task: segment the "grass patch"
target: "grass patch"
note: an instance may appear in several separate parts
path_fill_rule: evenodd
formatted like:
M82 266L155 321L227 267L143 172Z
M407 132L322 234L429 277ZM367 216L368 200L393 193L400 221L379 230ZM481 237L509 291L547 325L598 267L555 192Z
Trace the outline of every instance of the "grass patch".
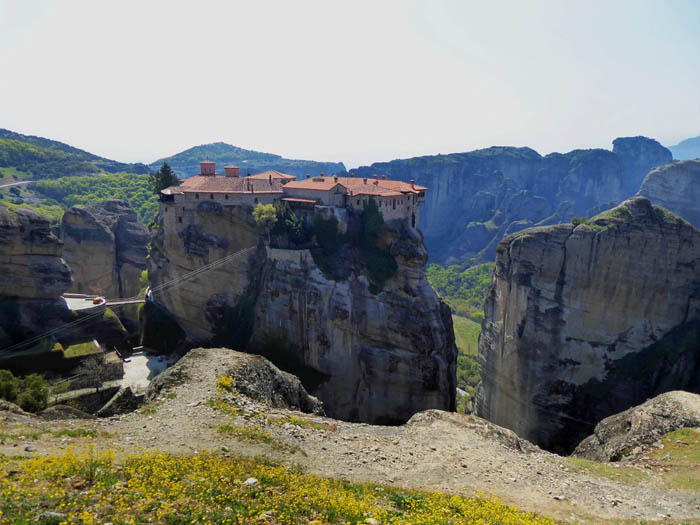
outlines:
M457 411L464 414L466 407L480 379L477 362L478 344L478 339L481 328L480 324L460 316L452 315L456 346L458 347L457 368L457 387L467 392L467 396L458 397L458 402Z
M283 426L281 425L290 424L301 428L319 430L324 430L337 431L338 425L324 422L315 422L299 416L292 415L290 416L268 417L267 421L273 424Z
M216 398L207 400L207 405L211 408L217 411L230 416L242 416L248 414L247 412L242 409L231 404L225 400L220 398Z
M627 485L640 486L648 483L652 480L649 475L636 468L628 466L623 466L616 463L606 463L575 457L568 457L559 460L564 464L572 471L584 474L595 478L608 480Z
M85 438L92 438L96 437L97 433L96 429L63 429L51 432L51 436L58 437Z
M480 324L464 317L453 315L452 317L456 344L461 354L472 356L476 356L478 352L478 339L481 329Z
M697 429L683 428L667 434L660 440L664 447L663 449L652 448L649 455L663 471L662 476L665 486L669 488L693 491L700 491L700 433Z
M8 460L0 465L0 520L9 523L29 523L40 513L50 511L64 513L68 523L98 522L130 523L255 523L263 512L270 512L274 523L291 523L360 524L370 517L381 523L463 524L468 523L533 524L554 524L551 519L519 511L494 499L479 497L468 498L438 493L389 489L371 484L354 483L309 475L259 459L229 459L207 454L176 456L159 453L133 456L121 464L116 464L113 453L88 450L38 458ZM243 482L250 478L258 480L251 485Z
M143 415L148 416L152 416L156 414L158 409L163 403L163 401L156 401L146 404L138 410Z
M73 345L68 347L63 350L63 354L65 358L75 357L80 356L89 355L97 353L101 353L101 349L92 341L87 342Z

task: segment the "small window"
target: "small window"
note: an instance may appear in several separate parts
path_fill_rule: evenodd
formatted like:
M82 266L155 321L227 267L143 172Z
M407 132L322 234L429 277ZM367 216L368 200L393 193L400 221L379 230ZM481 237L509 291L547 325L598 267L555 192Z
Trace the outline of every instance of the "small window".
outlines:
M168 207L166 205L165 210L166 213L168 211Z
M258 199L257 196L254 200L254 203L257 204L258 203Z
M210 199L214 199L214 195L212 194L210 194Z
M197 192L195 195L195 199L199 199L199 195Z
M359 198L357 201L357 205L359 206L360 202Z
M227 194L225 194L225 200L228 200L229 199L229 195Z
M182 223L182 217L178 217L178 222L181 223Z

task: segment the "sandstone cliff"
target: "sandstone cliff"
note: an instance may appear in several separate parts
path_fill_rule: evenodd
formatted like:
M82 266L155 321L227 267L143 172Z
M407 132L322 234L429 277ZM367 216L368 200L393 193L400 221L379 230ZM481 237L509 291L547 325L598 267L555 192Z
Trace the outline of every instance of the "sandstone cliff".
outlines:
M71 208L64 213L61 226L61 236L64 243L63 257L73 273L73 285L69 291L79 293L96 294L111 298L135 296L141 287L139 280L140 274L146 267L147 246L149 241L149 235L144 225L139 222L136 214L126 202L118 200L106 200L85 208Z
M282 368L296 372L310 392L320 398L328 415L357 421L390 422L406 421L415 411L431 408L454 409L456 350L449 311L428 284L424 272L427 256L420 234L400 223L387 223L381 233L382 247L392 253L399 268L379 292L372 286L362 266L349 254L346 275L335 279L322 273L308 250L266 249L261 243L248 209L203 202L198 206L193 223L179 234L167 234L159 227L153 239L148 275L154 287L243 248L254 247L252 251L193 280L154 294L155 301L146 305L149 311L170 322L147 321L145 339L157 331L162 342L165 331L158 327L178 325L190 341L207 342L262 354Z
M552 449L570 451L602 418L633 406L658 393L674 389L700 390L700 232L684 221L641 198L633 198L581 225L564 224L530 229L506 238L499 244L494 279L486 297L485 314L478 350L482 384L477 395L477 414L515 431L522 437Z
M48 219L33 211L21 208L13 211L4 206L0 206L0 276L0 296L29 299L56 299L71 286L71 271L61 258L62 243L51 231Z
M636 193L642 180L648 171L671 161L671 153L656 141L642 137L616 138L612 151L600 149L575 150L565 154L553 153L543 157L530 148L495 147L471 152L397 160L352 170L359 176L370 176L375 173L386 174L389 178L406 181L411 179L429 188L421 212L420 223L432 261L448 263L465 263L473 257L481 261L494 261L497 243L505 236L529 227L567 221L576 216L592 216L598 206L607 204L606 209Z
M653 203L667 209L692 223L696 228L700 228L700 160L690 160L671 163L653 170L647 174L637 195L647 197Z
M71 287L71 271L61 257L63 244L51 231L49 220L36 212L20 208L13 211L4 206L0 206L0 317L0 360L4 363L1 367L20 363L23 370L31 367L31 359L24 354L31 353L35 361L45 348L51 349L52 344L45 345L45 339L28 346L15 347L20 343L80 319L80 314L74 315L60 296ZM96 338L110 346L118 346L124 344L123 327L112 315L105 318L97 318L53 334L53 338L67 345Z

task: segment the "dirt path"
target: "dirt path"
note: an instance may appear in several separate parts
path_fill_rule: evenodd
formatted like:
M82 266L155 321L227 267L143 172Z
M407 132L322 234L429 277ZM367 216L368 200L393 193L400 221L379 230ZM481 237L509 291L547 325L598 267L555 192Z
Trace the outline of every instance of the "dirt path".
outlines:
M534 511L561 519L591 522L626 520L700 519L700 493L662 490L618 484L569 471L563 458L540 450L506 430L475 417L437 411L420 412L408 424L398 427L388 427L346 423L322 417L269 407L241 396L223 395L215 388L216 378L226 370L226 354L212 354L211 358L193 362L187 370L188 380L164 392L156 402L133 413L104 420L65 422L67 427L96 427L101 431L100 446L114 448L121 456L148 450L157 450L174 453L190 453L207 450L224 455L265 455L318 475L422 489L437 490L471 496L478 492L493 495L524 510ZM255 442L221 433L216 428L226 422L240 428L258 427L276 439L273 444ZM30 454L54 452L76 445L81 439L65 438L58 440L49 436L32 441ZM23 445L7 441L0 449L3 454L17 454ZM210 405L210 400L227 396L227 413Z

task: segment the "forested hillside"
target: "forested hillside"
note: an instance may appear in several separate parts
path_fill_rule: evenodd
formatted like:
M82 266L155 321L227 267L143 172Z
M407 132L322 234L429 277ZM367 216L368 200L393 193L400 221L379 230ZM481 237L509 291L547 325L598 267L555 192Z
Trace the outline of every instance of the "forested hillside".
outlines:
M154 170L158 169L164 162L168 163L180 178L185 178L197 175L199 171L199 162L203 160L213 161L218 164L217 168L221 171L226 164L238 165L241 169L241 176L258 173L267 170L276 170L299 176L311 175L316 176L322 173L331 174L345 171L345 166L341 163L286 159L278 155L243 149L238 147L221 142L197 146L155 162L149 165Z
M146 225L150 222L158 208L157 198L152 192L149 185L149 176L145 174L123 173L104 173L98 176L72 177L64 177L54 180L42 180L35 184L34 189L38 194L46 197L49 205L54 204L66 209L73 206L80 205L87 206L106 199L120 199L128 202L132 209L136 211L141 221Z
M81 176L105 172L114 173L118 172L149 173L148 167L142 164L127 164L100 157L60 142L40 137L24 135L0 128L0 175L36 179L49 179L67 176Z

